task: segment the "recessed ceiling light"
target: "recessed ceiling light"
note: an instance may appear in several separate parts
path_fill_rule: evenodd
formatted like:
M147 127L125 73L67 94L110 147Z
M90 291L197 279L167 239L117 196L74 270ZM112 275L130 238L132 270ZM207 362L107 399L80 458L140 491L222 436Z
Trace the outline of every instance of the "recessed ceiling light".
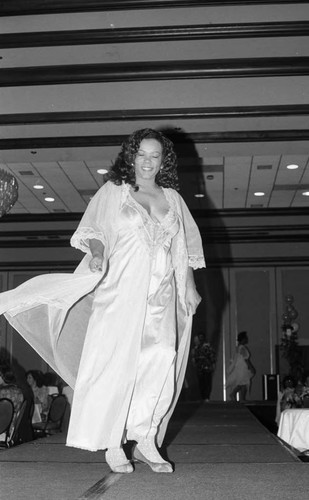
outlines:
M203 198L205 195L201 193L198 193L194 195L196 198Z
M109 172L107 171L109 170L102 168L98 169L97 168L97 173L103 175Z
M296 164L290 164L285 167L288 169L292 169L290 170L294 169L298 169L300 167Z
M56 200L52 197L45 197L45 199L44 197L45 201L49 202L53 202Z
M304 196L309 196L309 191L306 191L301 194Z
M265 193L263 192L256 192L255 191L254 196L258 196L261 197L265 195Z

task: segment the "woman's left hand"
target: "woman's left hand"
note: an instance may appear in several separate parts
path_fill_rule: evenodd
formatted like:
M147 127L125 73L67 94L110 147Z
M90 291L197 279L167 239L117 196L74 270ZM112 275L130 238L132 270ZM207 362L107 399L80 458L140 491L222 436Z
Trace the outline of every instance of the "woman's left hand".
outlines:
M195 286L190 284L191 285L187 285L185 297L185 301L187 309L188 314L195 314L196 310L198 306L201 301L201 297L197 291Z

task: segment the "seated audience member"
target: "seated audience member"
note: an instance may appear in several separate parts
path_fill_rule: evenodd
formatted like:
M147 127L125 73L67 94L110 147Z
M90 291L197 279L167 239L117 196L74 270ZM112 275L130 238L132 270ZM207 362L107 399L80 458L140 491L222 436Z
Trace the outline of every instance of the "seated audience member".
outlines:
M53 396L59 394L59 389L58 384L59 386L59 380L57 374L52 372L46 372L43 377L44 385L47 387L49 396Z
M301 395L302 403L303 407L308 408L309 408L309 373L307 372L304 374L303 383Z
M69 422L70 415L72 404L74 391L73 390L68 384L63 381L62 383L61 394L63 394L66 398L68 403L67 405L63 423L63 428L67 429Z
M14 428L16 419L24 399L22 391L16 384L16 380L10 366L7 364L2 363L0 366L0 398L6 398L12 401L14 408L14 412L12 421L10 429L10 434L12 433ZM0 440L2 440L5 436L1 435Z
M32 422L34 423L40 421L40 419L45 422L47 415L50 403L49 399L48 388L44 384L44 380L42 372L38 370L30 370L26 373L27 381L32 390L34 398L34 402L35 408Z
M62 386L62 391L61 393L66 396L69 406L71 407L72 404L74 391L73 390L68 384L64 383L63 388Z
M292 376L288 375L288 376L284 377L282 384L283 388L281 395L280 402L280 407L281 411L292 408L298 408L302 406L300 395L296 392L296 383Z

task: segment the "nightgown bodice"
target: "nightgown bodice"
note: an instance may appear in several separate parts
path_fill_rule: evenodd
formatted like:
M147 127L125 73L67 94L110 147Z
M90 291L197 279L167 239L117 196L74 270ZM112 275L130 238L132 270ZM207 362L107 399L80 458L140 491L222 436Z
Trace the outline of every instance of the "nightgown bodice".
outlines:
M170 248L172 239L177 233L179 229L179 219L176 211L171 201L166 193L165 194L170 208L160 221L152 218L144 207L133 198L128 189L126 199L122 207L120 218L124 227L133 230L149 254L150 258L154 259L157 254L163 251L167 255L168 251Z

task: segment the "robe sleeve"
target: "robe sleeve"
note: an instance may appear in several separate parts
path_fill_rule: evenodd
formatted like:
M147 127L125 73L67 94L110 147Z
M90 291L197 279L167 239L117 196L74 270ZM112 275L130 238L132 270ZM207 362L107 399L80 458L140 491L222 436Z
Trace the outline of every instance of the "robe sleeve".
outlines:
M178 193L178 196L182 214L182 219L183 223L188 255L188 265L194 269L206 267L204 256L201 236L198 227L193 218L187 206L182 197Z
M107 240L105 223L104 223L110 197L111 183L108 182L101 187L90 201L86 210L76 230L72 236L70 242L72 246L84 252L89 255L91 254L89 246L89 239L95 239L100 240L105 247Z

